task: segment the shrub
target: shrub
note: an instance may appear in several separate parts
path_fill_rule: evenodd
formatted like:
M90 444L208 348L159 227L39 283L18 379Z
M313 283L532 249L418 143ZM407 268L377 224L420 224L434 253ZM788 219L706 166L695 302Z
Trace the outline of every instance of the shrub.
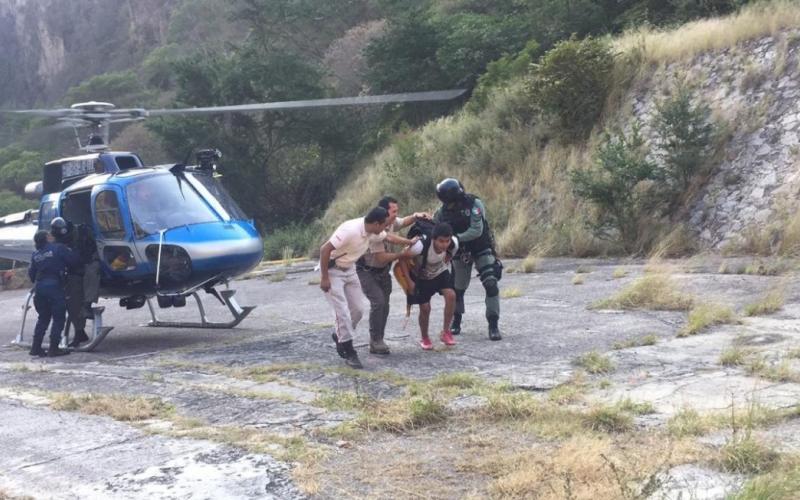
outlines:
M295 224L288 226L274 229L272 232L268 231L264 238L264 258L267 260L285 259L287 257L297 257L309 255L309 250L318 242L319 234L319 228L316 224L308 225L304 225Z
M607 42L594 38L579 40L574 38L560 42L552 49L546 53L534 67L529 83L529 88L533 103L545 115L554 118L558 127L565 133L585 137L591 130L600 116L610 87L610 77L614 63L614 56Z
M666 174L676 194L685 191L694 175L698 173L707 162L710 152L714 129L710 121L710 109L707 105L694 103L692 92L684 86L679 86L673 95L657 104L657 112L653 121L653 128L656 134L656 143L655 154L663 163Z
M600 209L593 226L597 236L611 239L616 232L627 251L633 250L642 230L639 224L640 215L649 210L653 197L651 193L652 182L661 178L661 173L657 166L646 159L645 141L640 134L638 127L634 127L629 135L621 131L607 137L606 141L597 149L595 156L595 168L587 170L574 170L571 175L574 190L577 195L593 203Z

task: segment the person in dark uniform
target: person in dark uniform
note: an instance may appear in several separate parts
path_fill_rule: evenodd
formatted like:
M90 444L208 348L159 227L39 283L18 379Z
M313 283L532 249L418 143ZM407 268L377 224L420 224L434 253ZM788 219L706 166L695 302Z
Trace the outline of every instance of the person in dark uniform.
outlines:
M494 341L501 340L502 336L498 327L500 309L498 284L500 277L501 268L495 254L493 236L486 217L486 210L480 199L471 194L467 194L461 182L452 178L446 178L436 186L437 196L443 205L434 215L434 221L450 223L460 245L459 252L453 260L454 278L456 297L456 308L451 327L452 334L456 335L460 333L462 316L465 312L464 294L469 285L471 272L474 264L486 293L485 303L489 338Z
M41 230L36 233L34 237L35 250L32 255L31 262L28 272L30 280L35 283L34 298L34 306L38 314L38 318L34 331L33 344L29 354L33 356L60 356L70 353L59 348L61 337L65 322L66 306L63 285L64 277L68 266L73 266L79 264L79 257L67 247L62 244L50 241L50 236L47 231ZM46 353L42 348L43 337L52 318L49 349Z
M91 304L96 298L99 281L99 267L93 264L99 263L97 255L96 244L88 227L82 224L76 226L60 217L55 217L51 223L51 234L57 242L66 245L79 257L79 262L76 266L68 266L65 285L65 295L67 311L75 332L74 338L68 347L77 347L82 343L90 340L85 331L86 319L91 316Z

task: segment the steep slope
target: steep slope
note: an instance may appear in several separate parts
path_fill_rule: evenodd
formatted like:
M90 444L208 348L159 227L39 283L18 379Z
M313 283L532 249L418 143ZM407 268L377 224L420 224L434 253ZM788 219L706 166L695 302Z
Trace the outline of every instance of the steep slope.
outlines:
M753 239L765 239L777 251L787 237L786 215L796 212L800 176L798 127L800 120L798 50L800 39L800 6L792 2L775 2L746 9L734 17L694 22L670 32L639 31L613 41L619 52L617 73L625 73L610 97L603 121L588 140L566 145L549 139L540 122L533 119L523 82L514 83L494 95L488 108L477 114L465 111L397 139L393 145L374 158L338 196L322 220L326 230L342 219L364 211L384 193L395 193L410 210L435 207L434 185L445 176L461 177L469 191L479 194L486 202L501 249L506 255L524 255L530 253L585 255L619 251L615 243L596 239L586 225L593 207L575 197L568 174L571 170L588 168L593 163L593 150L602 139L602 129L616 125L626 130L641 122L644 136L654 139L650 123L657 104L682 84L692 89L695 101L710 106L722 142L713 163L704 176L696 179L684 202L684 207L670 220L646 220L650 239L670 243L677 233L688 234L696 249L751 248Z

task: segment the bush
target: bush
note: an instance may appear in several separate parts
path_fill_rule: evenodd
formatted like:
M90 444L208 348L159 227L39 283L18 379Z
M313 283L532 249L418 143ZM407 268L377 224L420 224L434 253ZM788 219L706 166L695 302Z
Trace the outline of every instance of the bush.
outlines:
M638 127L634 127L630 134L619 132L613 136L609 136L595 153L595 169L572 171L573 188L577 195L597 205L600 210L593 225L597 236L612 239L615 230L625 249L632 252L640 235L639 218L652 205L652 181L660 180L662 176L657 166L646 159L645 141L639 133Z
M315 224L309 225L292 225L281 228L277 228L272 231L268 231L264 238L264 259L269 260L283 259L287 257L297 257L309 255L312 248L322 238L320 228Z
M477 85L473 92L468 105L473 111L479 111L485 108L489 101L490 95L493 89L507 85L517 78L526 74L530 69L536 55L541 47L534 39L526 44L525 48L516 54L503 56L499 59L488 64L485 72L478 78Z
M529 84L530 94L535 105L546 115L550 116L556 120L556 125L565 133L585 137L591 130L601 115L610 85L610 77L614 63L614 56L608 44L603 40L592 38L582 40L572 39L560 42L543 56L534 68Z
M672 96L657 104L657 111L652 125L656 135L656 155L663 163L666 174L676 193L684 192L692 179L703 167L709 158L714 128L710 121L710 108L706 105L693 103L692 91L681 85Z

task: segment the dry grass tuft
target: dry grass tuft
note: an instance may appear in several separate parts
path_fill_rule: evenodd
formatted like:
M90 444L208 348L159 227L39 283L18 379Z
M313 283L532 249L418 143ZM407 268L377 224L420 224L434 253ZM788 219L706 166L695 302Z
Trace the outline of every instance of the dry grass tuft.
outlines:
M614 500L629 498L645 498L654 492L657 486L656 475L662 470L671 466L700 459L705 453L697 446L687 442L669 443L653 436L638 436L621 445L614 439L602 436L580 435L544 448L538 447L520 453L490 456L482 464L485 472L494 478L489 490L489 495L496 498L535 498L541 500L582 499Z
M690 308L693 301L692 297L679 291L673 280L667 275L658 273L644 276L638 279L626 288L613 297L596 303L592 307L598 309L612 308L617 309L642 309L665 310L686 310Z
M51 405L53 409L67 411L79 412L91 415L107 416L120 421L140 421L155 418L168 418L174 411L174 407L158 398L147 398L139 396L89 394L84 395L58 394L53 397Z
M785 292L783 288L778 288L768 292L758 301L747 305L744 310L744 315L749 317L770 314L776 312L782 308L785 302Z
M735 437L721 449L719 463L723 470L734 473L749 474L756 474L768 472L774 468L777 463L780 455L747 433L748 435L742 438Z
M281 282L285 280L288 274L284 271L278 271L268 276L268 280L273 283L276 283Z
M520 267L521 272L526 273L532 273L536 271L540 264L540 260L537 256L533 255L529 255L521 262Z
M584 276L580 274L577 274L573 276L572 280L572 284L575 285L580 285L584 284L585 280Z
M613 270L612 274L612 278L615 279L619 279L625 277L627 274L627 270L622 267L618 267Z
M688 317L687 324L678 332L677 337L684 337L693 335L711 326L723 324L729 324L738 322L736 315L730 307L716 304L705 303L696 305L690 310Z
M502 290L500 296L505 299L516 298L520 297L524 294L522 292L519 288L514 287L510 288L506 288Z
M763 36L774 35L784 28L800 27L800 10L795 2L788 0L776 0L750 4L735 14L727 17L706 19L688 23L675 30L662 30L646 27L635 30L616 40L615 44L618 50L627 52L638 49L644 62L653 64L666 63L689 58L705 52L731 47L741 42Z
M719 361L722 366L744 366L748 357L752 354L750 350L737 347L732 347L725 350L721 353Z
M630 339L624 342L617 342L613 344L613 349L618 350L637 347L654 345L658 342L658 338L655 334L651 334L643 337L639 337Z

